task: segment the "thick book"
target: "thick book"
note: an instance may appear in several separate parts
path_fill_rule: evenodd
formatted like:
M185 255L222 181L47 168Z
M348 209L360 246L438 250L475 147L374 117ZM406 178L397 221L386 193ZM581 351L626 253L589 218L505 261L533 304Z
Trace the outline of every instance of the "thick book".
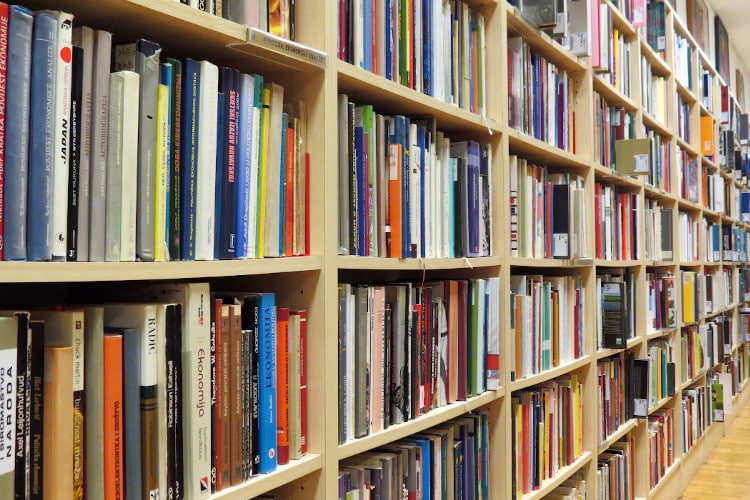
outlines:
M84 429L85 446L84 453L85 461L84 474L87 496L91 498L103 498L104 492L103 450L101 444L104 438L103 415L104 365L103 351L104 317L103 308L98 306L88 306L83 308L84 316L84 377L85 397L84 401L86 418Z
M73 347L62 347L44 346L44 431L45 437L43 451L43 498L48 499L70 499L73 494L74 447L73 449L74 421L72 417L73 401L73 379L69 375L73 362Z
M103 340L103 360L106 367L103 378L103 437L104 498L124 498L124 466L123 387L123 338L121 333L105 333Z
M231 259L237 257L237 210L239 170L245 166L239 163L239 153L238 149L241 105L240 96L240 75L237 69L223 67L220 73L220 89L224 96L225 106L224 139L223 143L217 143L217 148L222 149L221 153L217 152L217 157L223 157L223 161L218 164L216 185L221 184L221 199L216 201L220 209L221 217L216 219L218 237L218 258L223 259ZM247 179L246 174L243 179Z
M32 46L31 89L31 107L29 157L27 228L28 261L49 261L52 257L52 201L55 154L54 142L56 94L55 89L57 34L57 18L47 13L35 13Z
M28 178L31 70L33 14L27 8L14 4L10 9L7 68L6 109L7 116L13 116L12 120L7 121L3 139L5 147L4 168L3 233L3 260L27 260L27 227L26 223Z
M127 102L132 103L138 102L137 141L137 166L138 194L136 222L136 254L141 261L154 261L154 220L155 200L154 194L156 165L156 111L159 80L161 47L157 43L140 38L137 42L114 45L114 71L133 71L139 75L139 89L138 98Z
M2 419L5 430L0 437L2 453L0 453L0 489L9 494L14 491L14 484L16 480L16 435L17 399L16 388L19 380L16 374L19 368L18 359L19 346L25 354L26 349L19 345L19 341L23 340L19 334L19 318L12 316L0 317L0 402L2 409ZM25 383L25 378L20 380Z
M124 390L126 418L125 423L125 468L128 488L132 488L143 497L150 498L159 497L159 492L157 394L158 351L157 346L157 305L152 304L106 304L104 310L104 327L123 329L123 368L128 375L125 380ZM135 477L139 478L140 488L136 487Z
M102 30L96 30L94 37L94 45L92 87L90 159L89 184L90 188L89 219L89 261L105 261L105 225L108 147L110 70L112 39L112 34Z
M265 165L265 183L261 183L261 188L264 192L265 198L264 225L264 243L263 256L272 257L282 256L280 249L281 236L279 230L279 219L282 212L281 207L281 189L283 185L281 181L282 141L282 117L284 97L284 87L273 82L265 84L270 91L268 130L262 131L267 139L267 153Z
M89 260L90 198L91 134L92 106L93 102L92 90L94 43L95 36L94 30L88 27L75 27L73 31L72 40L73 46L81 49L81 55L77 57L74 53L73 64L81 65L80 92L80 99L81 103L78 124L78 133L80 137L79 152L79 161L77 169L77 201L76 238L76 260L84 262ZM76 72L74 69L74 83L77 79Z
M181 125L180 176L180 191L179 195L180 215L180 237L179 244L182 260L195 260L196 219L198 154L198 140L200 77L201 70L199 62L191 59L186 59L183 64L182 95Z
M57 28L55 58L55 72L54 79L55 83L54 134L54 155L52 175L51 251L53 260L66 260L68 231L67 226L68 200L68 182L69 172L71 128L70 116L72 73L72 40L73 18L72 14L59 11L45 11L57 19Z
M235 258L242 259L248 257L248 246L250 203L250 181L252 165L251 160L253 152L257 148L252 141L253 127L253 120L254 78L248 74L238 74L237 130L235 179L237 192L235 207L231 208L235 211Z
M83 48L76 46L72 46L72 74L70 108L69 117L70 129L67 186L67 197L66 248L65 261L78 261L78 225L80 206L80 193L81 184L80 180L81 146L82 135L83 89Z
M105 251L104 260L111 262L124 261L134 261L136 257L136 228L138 185L137 155L138 129L138 117L136 111L129 103L136 102L139 97L139 75L131 71L120 71L110 74L108 144L106 178L106 214Z
M217 66L207 61L200 61L200 79L198 105L199 111L197 123L198 129L198 138L196 184L195 243L195 259L200 260L214 260L214 251L215 213L215 198L216 154L217 146L216 142L218 87L218 70Z
M626 347L626 320L627 316L626 305L626 283L619 281L601 281L601 301L600 308L602 320L601 329L601 342L600 347L604 349L622 349Z

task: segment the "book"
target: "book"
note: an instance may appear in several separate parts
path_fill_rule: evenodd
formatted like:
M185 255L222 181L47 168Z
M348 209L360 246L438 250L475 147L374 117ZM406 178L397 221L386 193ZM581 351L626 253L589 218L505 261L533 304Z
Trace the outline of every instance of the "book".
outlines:
M172 100L172 65L164 62L161 66L161 78L157 88L156 111L156 137L154 169L154 222L153 226L154 254L154 261L166 261L170 255L168 234L169 230L171 213L170 200L170 185L171 177L170 173L171 159L171 119L170 104Z
M84 375L86 422L84 427L85 445L84 455L85 459L84 476L87 494L93 497L99 495L103 497L104 491L104 460L103 449L100 444L104 439L104 415L103 398L105 370L103 349L104 327L104 315L103 308L99 306L87 306L83 308L84 314Z
M265 160L265 165L261 167L265 174L262 178L266 181L261 183L260 188L265 197L261 203L265 204L263 231L263 239L264 243L263 256L272 257L282 256L281 247L281 235L279 231L279 223L281 211L281 190L282 184L281 180L282 164L282 120L284 97L284 87L274 82L270 82L265 85L270 92L268 125L263 124L263 133L268 145Z
M56 98L55 74L56 76L57 20L52 14L41 12L34 15L31 76L31 115L29 129L30 140L29 151L27 229L28 261L49 261L52 257L52 204L54 161L54 141Z
M180 190L179 194L180 216L180 235L179 240L180 256L181 260L195 260L195 245L197 189L197 169L199 110L200 74L200 62L186 58L183 64L181 124L180 153Z
M198 98L198 117L197 121L198 135L197 163L195 205L195 260L214 260L214 234L216 230L215 222L215 190L211 188L215 186L216 170L216 154L217 146L215 139L217 119L218 71L217 66L207 61L200 61L200 78Z
M73 490L73 464L74 450L73 446L74 420L71 416L73 407L73 378L67 375L73 365L73 347L60 347L44 346L44 405L44 432L45 436L43 451L43 498L60 499L71 498Z
M145 39L140 39L135 42L115 45L113 50L114 58L114 72L131 71L138 74L139 89L137 101L130 100L126 102L138 102L137 127L137 169L138 189L136 219L136 243L135 254L141 261L153 261L155 244L154 238L155 210L156 161L156 140L157 98L159 81L161 48L159 44Z
M70 128L67 186L67 197L66 246L65 261L78 261L78 254L79 230L78 225L79 213L81 204L80 199L80 176L82 127L83 101L83 49L78 46L72 46L72 74L70 108L69 118Z
M179 260L181 256L180 243L181 221L181 208L180 204L181 182L182 125L183 71L183 65L181 61L173 58L167 58L167 62L171 67L171 81L169 82L170 94L169 112L170 118L170 130L169 134L170 140L169 186L168 211L167 217L168 225L168 250L169 260Z
M600 293L601 301L600 305L601 315L601 327L600 348L609 349L621 349L627 346L626 318L628 313L626 310L626 283L619 281L605 281L604 278L601 282L601 289Z
M105 216L106 224L104 261L134 261L136 257L136 245L138 174L137 144L138 140L138 116L133 108L126 103L136 102L139 95L139 75L131 71L118 71L110 75L108 141L106 179L106 209Z
M23 6L14 5L10 7L9 22L6 101L6 111L8 116L14 116L13 120L7 121L3 138L5 147L4 166L3 232L3 260L27 260L27 248L26 244L27 230L26 224L28 177L31 70L33 13Z
M3 234L4 227L5 173L5 152L6 146L5 142L6 118L6 96L8 77L7 73L8 53L9 19L9 6L3 2L0 6L0 56L5 63L0 68L0 110L0 171L3 173L0 176L0 186L4 187L0 196L0 235ZM3 260L3 242L0 238L0 260Z
M216 252L220 259L229 259L237 257L238 233L237 228L239 181L239 170L249 166L249 155L243 156L248 163L244 165L239 162L238 135L241 122L239 114L241 106L240 95L240 73L235 69L223 67L220 71L220 88L225 100L225 108L224 141L216 146L222 151L217 153L217 157L223 157L222 161L218 163L216 178L216 184L221 186L221 197L216 203L219 208L216 218L218 241ZM245 118L249 118L249 110L245 102ZM249 170L244 170L243 180L249 180L247 174ZM242 228L246 235L246 221ZM243 131L248 131L243 127Z
M104 433L103 446L104 488L105 498L124 498L124 482L123 431L123 355L122 334L112 332L104 334L103 343L103 361L108 370L104 370L103 385L103 411Z
M19 334L19 318L12 316L0 317L0 397L2 420L7 429L0 437L3 453L0 454L0 487L6 492L15 492L16 470L16 436L17 398L16 391L18 381L25 384L25 377L19 380L17 372L20 368L18 361L19 346L24 355L26 351L25 347L19 345L19 341L24 340ZM25 492L25 484L17 488ZM25 445L20 449L26 451ZM25 471L25 463L22 467ZM25 404L25 400L20 403Z

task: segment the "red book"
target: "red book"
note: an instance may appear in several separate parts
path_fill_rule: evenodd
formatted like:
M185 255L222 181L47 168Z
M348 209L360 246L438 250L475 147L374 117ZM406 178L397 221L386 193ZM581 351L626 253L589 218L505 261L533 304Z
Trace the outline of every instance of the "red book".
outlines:
M216 491L220 491L224 485L229 485L228 478L224 478L222 473L224 468L222 439L224 415L222 414L223 400L223 387L224 383L222 376L224 361L222 349L222 343L223 339L222 330L222 299L214 299L213 304L213 311L212 318L214 322L215 333L214 346L215 365L214 372L215 385L214 386L214 415L212 444L214 451L215 477L215 487Z
M458 283L458 292L457 311L458 315L457 336L458 351L457 368L457 384L456 399L462 401L467 400L467 326L468 282L461 279Z
M596 254L596 259L601 259L602 257L601 230L600 231L601 223L601 210L600 206L601 194L601 184L597 183L595 185L595 232Z
M104 485L105 497L109 499L124 499L123 485L124 473L124 462L123 415L122 411L123 405L123 356L122 335L117 333L108 333L104 335L103 345L104 375L103 392L104 444Z
M293 127L287 128L286 149L285 158L286 162L284 174L284 204L283 211L284 215L283 224L283 256L294 256L294 232L295 220L294 216L295 198L294 194L296 162L295 147L295 132Z
M276 377L277 405L277 460L279 465L283 465L289 463L289 403L288 380L288 343L289 309L281 307L277 311L276 359L277 363Z
M311 252L310 247L310 157L309 153L305 153L305 211L304 215L305 219L304 225L305 237L305 255L309 256Z
M0 2L0 61L4 61L0 66L0 261L3 260L4 208L4 177L5 155L5 130L6 108L7 56L9 21L9 8L7 3Z

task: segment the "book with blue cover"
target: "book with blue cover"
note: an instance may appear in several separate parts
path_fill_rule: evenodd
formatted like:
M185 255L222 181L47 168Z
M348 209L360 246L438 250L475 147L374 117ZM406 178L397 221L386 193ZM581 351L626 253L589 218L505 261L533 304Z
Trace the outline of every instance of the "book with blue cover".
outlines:
M240 75L238 70L231 68L222 68L220 75L220 89L224 96L224 137L223 142L217 142L217 148L224 149L224 159L221 169L217 169L217 178L221 179L222 188L221 195L221 217L216 219L217 232L219 236L217 252L220 259L231 259L236 257L237 241L237 207L238 179L237 175L239 166L238 136L240 108ZM217 190L217 201L219 196Z
M237 161L235 166L237 192L235 209L235 258L248 258L248 227L251 222L249 219L251 160L253 145L252 137L253 131L253 117L254 79L250 74L240 74L238 90L238 115L236 157Z
M225 147L226 143L226 94L220 91L217 96L217 105L216 148L216 174L214 188L215 192L214 207L215 215L214 215L217 226L214 235L214 259L219 259L220 255L219 248L221 237L220 227L223 207L222 199L224 186L223 179L226 175L226 168L227 152Z
M26 223L27 205L30 104L32 41L33 13L23 6L13 5L10 10L8 53L8 73L6 95L6 114L14 119L6 121L5 152L5 197L3 210L4 226L4 260L26 260L26 237L27 227Z
M27 239L28 261L50 261L52 256L51 237L52 181L54 160L55 98L55 72L57 41L57 19L52 15L43 12L35 14L32 39L31 98L31 104L29 160L29 178L27 224L28 230Z

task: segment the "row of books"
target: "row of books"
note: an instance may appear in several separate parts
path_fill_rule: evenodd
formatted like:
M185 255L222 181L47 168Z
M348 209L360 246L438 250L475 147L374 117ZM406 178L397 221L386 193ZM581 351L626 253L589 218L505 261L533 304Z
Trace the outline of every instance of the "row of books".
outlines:
M654 332L667 329L672 329L677 327L677 297L676 278L672 273L649 272L646 277L648 288L647 299L647 332Z
M287 39L294 40L296 15L296 5L294 0L281 0L277 1L263 0L255 2L248 0L178 0L182 3L197 9L250 27L259 29Z
M608 65L600 65L598 68L594 66L595 71L608 73L607 78L608 83L617 90L629 97L631 93L631 46L628 40L620 30L610 24L607 36L602 40L606 40L608 44Z
M682 297L682 319L684 323L690 323L697 322L704 314L714 314L723 310L733 302L733 295L732 276L727 269L701 273L693 271L681 270L680 274Z
M693 57L696 52L695 47L690 43L688 39L682 36L678 33L675 33L674 40L674 49L672 53L673 59L672 67L676 80L690 91L695 90L695 83L697 79L694 76L694 61Z
M662 338L650 341L647 348L648 366L649 370L648 379L648 409L654 408L663 400L675 394L675 368L673 347L670 341Z
M603 360L597 363L598 401L598 442L603 443L628 420L626 386L629 382L629 375L626 371L624 355L617 355Z
M539 488L544 481L555 476L559 470L575 461L583 453L583 427L584 411L582 397L583 385L576 373L550 381L543 386L515 392L511 399L511 436L513 482L512 486L513 498L518 498Z
M696 158L692 156L689 152L684 150L678 145L676 148L675 159L675 163L678 172L677 179L678 184L677 191L680 197L693 203L699 203L699 186L698 163Z
M683 391L681 400L683 453L687 453L695 443L705 432L710 425L712 411L711 406L712 388L707 389L705 386L701 385L694 388L688 389Z
M483 15L467 3L459 0L402 1L342 0L339 5L338 55L339 59L440 100L482 115L485 111L486 64L485 45L485 20Z
M499 387L499 278L467 280L454 280L422 284L399 283L386 285L360 285L340 284L339 289L339 439L341 443L384 430L391 425L414 419L435 409Z
M738 269L738 302L746 302L750 301L750 268L746 267L742 267Z
M203 61L162 58L160 45L144 40L111 46L112 34L84 27L72 29L73 15L60 12L34 14L22 7L14 6L9 10L7 110L19 119L7 121L3 230L5 260L133 261L182 260L302 255L308 252L307 204L309 159L306 152L305 103L284 102L284 88L257 75L251 75ZM72 58L56 58L55 53L72 49Z
M696 213L680 211L677 217L677 235L676 248L679 260L683 262L699 262L701 258L700 254L701 244L701 219Z
M598 182L595 185L594 205L596 234L596 258L606 260L635 260L640 258L638 219L637 214L640 210L640 199L637 193L622 191L615 186Z
M628 339L635 337L635 306L636 294L632 275L629 269L625 269L622 273L597 274L596 279L596 295L598 307L597 312L597 349L626 349Z
M677 131L677 136L687 144L691 143L690 107L689 103L686 102L680 94L677 94L676 105L675 107L677 115L676 119Z
M611 444L604 452L600 454L597 463L597 483L598 491L597 498L609 500L635 500L635 444L633 438L625 438Z
M673 465L675 452L674 441L674 418L672 408L663 408L651 414L648 418L649 462L649 488L653 489L664 475L669 468Z
M594 91L594 107L595 111L594 122L594 157L602 166L617 170L615 148L615 140L635 139L635 116L624 109L610 105L599 93Z
M435 120L430 118L410 119L402 115L386 116L376 113L371 105L356 105L345 95L339 95L339 253L353 255L399 258L474 257L491 255L492 209L491 199L492 181L492 157L489 145L471 141L452 141L436 128Z
M652 130L646 130L646 137L650 140L649 171L646 181L649 185L657 189L669 192L672 190L672 182L671 178L672 172L672 154L671 141L666 137L659 134Z
M586 233L585 212L583 203L584 191L584 182L581 176L565 173L553 173L546 167L533 164L522 158L511 155L509 159L510 199L510 236L512 256L542 258L577 258L586 256Z
M655 119L663 125L667 125L667 79L663 76L654 72L650 62L644 55L641 59L641 101L644 111L649 114Z
M674 259L673 242L673 209L661 205L655 200L648 199L645 201L644 222L644 257L648 260L660 262L661 261L670 261Z
M541 55L533 51L523 38L519 37L508 38L508 59L509 63L508 74L509 125L519 131L553 146L568 151L574 151L575 118L571 108L574 89L568 74L560 69Z
M85 489L89 495L118 495L198 499L249 479L254 474L272 472L279 465L306 454L306 312L275 307L274 294L226 294L223 299L210 299L208 284L159 284L137 289L117 291L121 298L137 302L114 302L101 305L56 307L50 309L8 310L0 314L4 359L3 373L19 373L3 397L10 431L4 434L4 448L16 451L3 476L3 483L21 499L35 496L71 498Z
M463 498L488 499L492 497L489 481L491 461L489 450L489 419L486 411L481 411L439 425L376 449L341 461L339 465L338 488L338 499L345 500L360 498L402 498L405 494L410 498Z

